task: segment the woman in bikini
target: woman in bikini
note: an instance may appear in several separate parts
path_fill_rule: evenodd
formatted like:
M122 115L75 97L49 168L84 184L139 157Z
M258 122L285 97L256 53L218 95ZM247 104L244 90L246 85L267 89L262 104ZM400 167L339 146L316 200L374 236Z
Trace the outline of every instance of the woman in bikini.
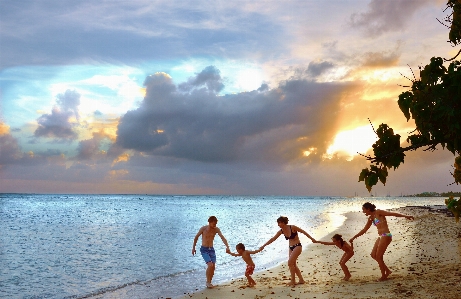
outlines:
M263 250L265 246L270 244L283 234L288 241L289 239L289 251L288 266L290 271L291 277L291 282L287 285L293 287L297 284L304 284L305 282L299 269L297 265L297 257L301 254L302 250L302 246L299 239L298 232L302 233L308 237L313 242L317 241L312 238L309 234L300 228L294 225L288 225L288 218L282 216L277 219L278 226L281 228L271 239L269 239L266 243L260 247L260 250ZM298 276L298 283L295 282L295 277Z
M381 210L377 210L375 205L368 202L362 205L362 209L363 213L368 216L368 220L364 228L352 238L349 240L352 244L353 240L367 232L367 231L371 226L372 224L377 227L379 237L375 242L374 246L371 253L371 257L377 261L381 272L381 277L378 281L386 280L388 276L392 273L389 269L384 262L383 257L386 250L392 240L392 235L388 227L386 216L403 217L410 220L414 220L414 217L398 213Z

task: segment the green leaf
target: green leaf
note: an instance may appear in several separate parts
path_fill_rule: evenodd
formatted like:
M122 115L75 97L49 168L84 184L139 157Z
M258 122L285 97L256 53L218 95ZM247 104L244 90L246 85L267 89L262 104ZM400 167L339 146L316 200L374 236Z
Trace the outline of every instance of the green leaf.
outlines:
M407 91L399 95L399 97L398 104L400 109L403 113L407 120L407 122L410 118L410 108L412 103L413 95L411 92Z
M364 181L368 175L369 173L369 172L368 168L365 168L364 170L363 168L359 176L359 182L362 181Z
M386 182L388 174L387 168L385 168L381 169L378 173L378 176L381 183L384 185L386 184Z

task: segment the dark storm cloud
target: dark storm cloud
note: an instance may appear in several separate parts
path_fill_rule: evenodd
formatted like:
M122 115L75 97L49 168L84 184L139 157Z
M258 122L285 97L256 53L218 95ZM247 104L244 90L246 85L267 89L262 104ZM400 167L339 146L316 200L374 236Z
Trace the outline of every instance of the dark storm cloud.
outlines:
M217 76L202 76L206 74L217 74L217 69L209 67L188 82L197 82L194 89L187 93L178 90L168 75L159 73L148 77L145 82L146 96L138 109L127 112L121 119L118 127L116 144L122 147L152 154L201 161L227 161L248 158L252 159L263 156L267 158L282 153L292 157L300 154L299 143L295 144L298 138L308 135L311 142L316 134L325 134L335 123L334 115L337 111L342 93L353 85L334 83L318 83L305 80L288 80L281 83L277 88L264 91L255 91L223 96L218 95L214 84L208 84L204 77L217 79ZM292 152L297 147L297 154ZM328 135L321 137L327 139Z
M77 135L74 130L74 126L70 121L71 117L79 118L78 107L80 103L80 95L76 91L68 90L63 94L59 94L57 97L57 106L53 107L51 114L44 114L37 119L38 126L34 133L34 137L47 137L61 139L76 139Z
M372 0L368 5L368 10L365 12L352 14L350 18L350 24L352 27L362 29L367 36L372 37L377 37L387 32L398 31L404 30L406 24L410 21L412 16L417 10L433 1L430 0L394 0L390 1Z
M214 91L218 93L224 88L224 84L222 83L222 79L220 75L220 71L216 67L212 66L208 66L201 72L194 77L192 77L185 83L183 83L178 86L181 91L190 91L191 89L200 87L205 85L209 91Z
M269 90L269 85L265 83L263 83L257 90L257 91L262 92Z
M309 74L313 77L317 77L319 76L329 69L331 69L334 65L333 63L326 61L324 61L318 62L313 61L309 63L307 70L308 74Z
M17 141L13 136L8 133L0 135L0 167L7 164L11 164L13 163L22 157L22 152L21 154L20 149Z
M90 159L94 156L99 152L100 142L100 138L91 138L93 139L83 140L79 142L77 159L82 160L86 160Z
M76 157L77 160L87 160L91 159L95 157L99 154L101 153L101 149L102 143L105 139L108 139L108 136L102 132L94 132L92 138L90 139L80 141L78 147L78 153Z
M6 165L7 166L19 165L23 166L38 165L44 161L44 157L35 155L33 152L25 153L22 150L17 139L7 131L5 131L6 126L0 121L0 171L4 170Z

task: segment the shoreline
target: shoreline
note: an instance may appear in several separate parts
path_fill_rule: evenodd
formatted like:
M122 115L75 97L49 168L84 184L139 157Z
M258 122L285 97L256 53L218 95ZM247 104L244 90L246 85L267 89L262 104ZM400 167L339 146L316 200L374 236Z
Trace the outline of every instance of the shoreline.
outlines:
M246 279L243 275L244 270L242 262L242 277L217 285L212 289L205 289L175 297L177 299L212 299L216 298L229 299L238 297L244 299L272 299L292 297L297 298L374 298L381 299L409 297L430 298L459 298L455 286L461 284L461 240L458 236L461 228L442 206L431 207L425 206L410 206L394 209L398 211L415 217L415 221L409 221L403 218L387 217L393 240L385 254L385 262L393 272L386 281L375 282L381 276L377 263L369 255L377 235L376 229L372 227L354 242L355 255L346 263L353 277L348 281L342 281L344 275L339 264L343 251L333 246L308 243L305 249L298 259L298 265L306 283L293 288L285 286L289 279L289 272L286 262L273 268L255 272L253 278L257 284L254 288L246 287ZM344 240L348 240L355 234L362 229L366 222L365 216L358 212L349 212L344 214L347 218L339 228L319 240L328 242L335 233L343 235Z

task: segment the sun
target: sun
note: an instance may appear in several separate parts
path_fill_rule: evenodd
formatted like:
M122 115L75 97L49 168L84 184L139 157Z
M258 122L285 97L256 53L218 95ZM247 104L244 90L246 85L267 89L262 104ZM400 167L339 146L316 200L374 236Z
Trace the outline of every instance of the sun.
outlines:
M245 68L247 69L240 70L237 74L236 84L240 91L250 91L255 90L260 87L264 80L263 81L263 76L260 70L253 68Z
M358 153L365 153L372 147L373 143L377 141L377 136L371 127L368 125L366 126L358 127L352 130L343 131L338 133L335 137L334 141L328 148L324 158L331 159L335 154L339 157L345 157L348 162L352 160L354 156L358 155Z

